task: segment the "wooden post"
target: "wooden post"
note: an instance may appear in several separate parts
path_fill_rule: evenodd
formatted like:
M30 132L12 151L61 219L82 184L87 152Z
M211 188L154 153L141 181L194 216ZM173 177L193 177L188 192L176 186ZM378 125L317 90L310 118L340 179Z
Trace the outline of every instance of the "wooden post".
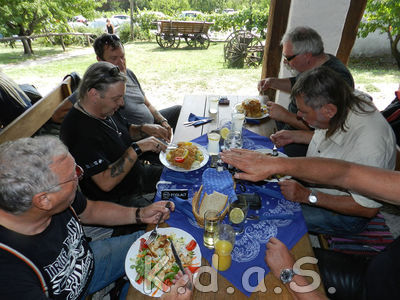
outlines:
M61 45L63 49L64 53L66 49L65 48L64 40L63 39L63 35L60 36L61 40Z
M282 54L282 50L280 46L280 42L286 30L288 19L291 2L291 0L271 0L267 31L266 42L264 51L263 64L261 79L269 77L278 77ZM274 101L276 92L275 90L270 89L263 93L268 96L272 102Z
M135 40L134 39L134 35L133 18L134 4L134 0L130 0L130 31L131 41Z
M355 42L357 35L358 28L366 7L367 0L351 0L348 12L346 18L342 33L342 35L338 50L336 54L337 58L341 60L346 66L349 60L350 54Z

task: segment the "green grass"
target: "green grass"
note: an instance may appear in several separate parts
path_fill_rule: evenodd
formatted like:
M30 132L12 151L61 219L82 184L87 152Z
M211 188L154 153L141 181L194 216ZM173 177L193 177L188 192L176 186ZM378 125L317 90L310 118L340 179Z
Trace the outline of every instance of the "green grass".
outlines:
M257 94L257 83L261 75L261 68L237 69L228 68L224 63L223 50L223 43L212 43L207 50L190 49L183 41L178 49L161 49L156 42L136 42L125 45L127 63L128 67L133 70L138 77L144 90L151 101L159 107L164 107L172 103L181 103L184 94L237 94L244 95ZM54 60L62 51L61 47L49 48L41 48L37 45L34 45L35 54L33 58L24 57L22 47L13 48L5 47L0 47L0 69L4 67L4 72L19 83L32 83L44 94L50 91L67 74L74 71L82 76L89 65L96 62L94 52L88 47L89 54ZM352 58L349 67L354 77L356 84L365 84L368 93L376 91L375 83L400 83L400 72L392 58L384 58ZM68 47L67 52L85 48L76 48ZM24 62L23 64L14 65L14 64ZM47 89L44 93L41 89Z

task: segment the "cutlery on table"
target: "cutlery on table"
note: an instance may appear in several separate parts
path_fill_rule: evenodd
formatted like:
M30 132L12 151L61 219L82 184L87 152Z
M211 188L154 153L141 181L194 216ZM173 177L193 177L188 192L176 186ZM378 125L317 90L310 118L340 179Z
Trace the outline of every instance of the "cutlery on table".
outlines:
M182 124L186 127L191 126L193 126L205 124L214 120L210 118L208 119L202 119L189 122L186 122Z
M174 245L172 239L169 239L173 255L177 264L179 268L182 272L184 275L185 273L185 272L181 261ZM190 280L187 283L187 287L191 290L193 290L192 284Z
M146 241L147 246L148 245L152 243L156 238L158 234L157 231L159 225L164 215L163 213L162 213L159 218L157 222L156 226L151 232L149 236ZM164 206L169 209L171 204L169 203L171 202L166 202L168 203Z

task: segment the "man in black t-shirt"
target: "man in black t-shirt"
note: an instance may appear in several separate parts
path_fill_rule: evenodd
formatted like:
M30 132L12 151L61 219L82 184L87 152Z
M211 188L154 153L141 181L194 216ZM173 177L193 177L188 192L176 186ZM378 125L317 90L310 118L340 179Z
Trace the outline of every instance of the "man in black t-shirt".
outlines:
M324 52L324 47L321 36L313 29L308 27L297 27L284 35L281 42L285 66L292 70L298 76L287 78L268 78L261 80L258 84L258 91L263 92L270 88L290 93L299 75L304 72L318 67L323 66L333 70L339 74L352 89L354 89L354 81L350 72L342 62L334 56ZM287 109L271 100L267 102L270 118L276 121L278 130L284 129L289 130L299 129L306 130L311 130L302 120L297 118L297 108L295 100L292 98ZM285 147L285 152L290 156L305 156L307 150L307 146L302 144L290 144Z
M129 124L120 114L118 110L124 104L124 100L126 76L113 64L106 62L98 62L89 67L82 79L79 89L79 100L68 113L61 126L60 137L67 146L79 165L83 168L86 174L80 184L83 193L91 199L109 201L129 206L146 206L152 202L141 195L153 192L162 172L162 166L145 164L137 159L145 152L153 152L158 153L167 147L159 139L168 140L168 130L161 127L145 132L151 136L143 139L142 125Z
M36 138L25 138L0 145L0 284L0 299L81 299L103 288L125 274L124 269L124 261L131 244L144 232L139 232L129 235L107 239L89 243L84 234L81 223L112 226L136 223L156 223L161 214L164 221L169 217L169 209L165 207L165 201L155 203L145 208L125 207L109 202L87 200L82 194L77 191L78 180L83 175L82 171L61 141L55 137L41 136ZM165 299L175 299L177 295L176 286L170 293L164 295ZM182 286L191 278L188 272L188 277L179 279L178 286ZM187 289L184 295L188 299L192 293ZM171 210L175 210L172 202Z

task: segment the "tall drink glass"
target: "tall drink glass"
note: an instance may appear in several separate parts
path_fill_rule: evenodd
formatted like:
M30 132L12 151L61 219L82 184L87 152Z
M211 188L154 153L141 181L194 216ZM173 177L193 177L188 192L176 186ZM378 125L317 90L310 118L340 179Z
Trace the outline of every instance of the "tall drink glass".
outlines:
M208 99L209 103L209 113L214 115L218 113L218 109L219 99L216 97L211 97Z
M244 113L234 112L232 114L232 130L233 132L237 132L242 133L242 129L245 119L245 115Z
M214 235L216 231L216 229L219 223L219 215L218 217L219 212L215 210L207 210L204 214L204 229L203 240L204 246L205 246L210 249L214 249Z
M231 253L233 249L235 242L235 232L233 228L228 224L219 224L216 231L214 240L215 244L215 252L212 258L212 264L216 269L220 271L224 271L228 269L231 265Z
M221 137L218 131L211 131L207 134L208 136L208 147L207 149L210 155L218 155L220 151L220 149L219 142Z

